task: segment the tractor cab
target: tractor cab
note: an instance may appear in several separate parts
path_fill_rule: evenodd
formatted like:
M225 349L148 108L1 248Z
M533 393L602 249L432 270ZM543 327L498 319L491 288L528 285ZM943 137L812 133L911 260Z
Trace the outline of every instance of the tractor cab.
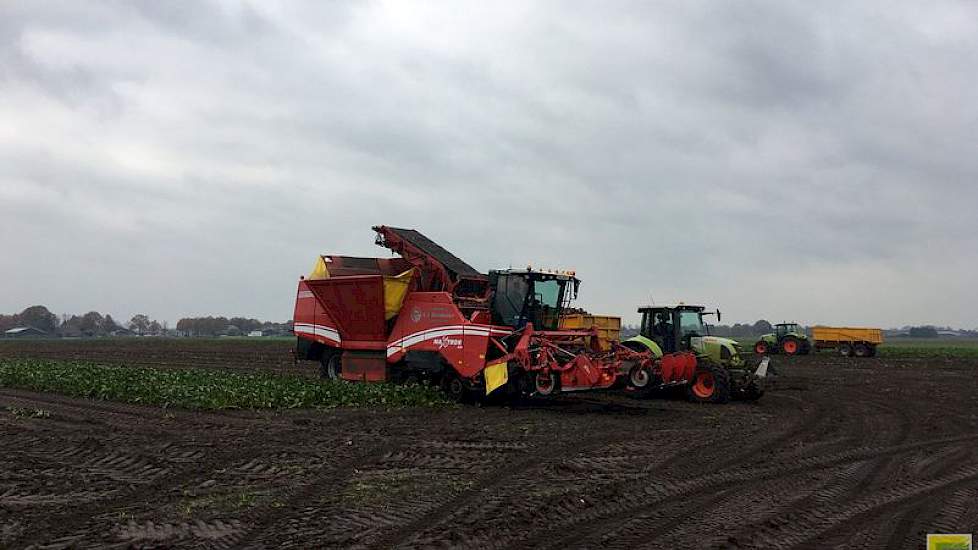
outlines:
M531 322L535 330L558 330L561 313L577 295L580 282L571 272L553 272L528 269L522 270L497 270L489 272L489 285L492 291L491 313L494 324L510 326L520 330Z
M785 336L792 334L798 334L802 332L796 323L780 323L775 325L774 326L776 335L779 341Z
M665 306L645 307L638 309L642 316L642 321L640 331L641 335L656 342L664 353L671 353L690 350L692 339L708 335L707 328L703 321L704 306L689 306L681 304L676 306Z
M744 363L739 344L733 340L709 335L708 327L704 322L704 317L716 315L718 322L722 316L719 310L707 312L704 306L679 304L672 306L656 306L642 307L637 310L642 316L639 335L623 342L624 346L639 350L648 349L658 356L665 354L691 350L698 355L708 357L715 362L728 367L741 368Z

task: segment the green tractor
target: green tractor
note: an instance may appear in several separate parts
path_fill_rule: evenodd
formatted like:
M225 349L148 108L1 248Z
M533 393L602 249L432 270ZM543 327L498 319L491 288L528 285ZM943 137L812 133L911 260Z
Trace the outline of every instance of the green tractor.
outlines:
M754 346L754 350L757 354L782 353L786 355L808 355L812 349L811 343L804 331L795 323L779 323L774 326L775 332L762 335Z
M725 403L732 397L751 400L759 399L763 395L765 379L768 373L769 358L763 357L758 365L750 367L741 352L740 344L732 339L710 336L703 316L714 315L720 320L721 312L705 312L703 306L679 304L674 306L639 307L638 312L642 314L640 334L622 342L624 346L637 351L649 350L657 357L681 351L691 351L697 355L697 368L694 379L686 383L687 396L690 400L698 402Z

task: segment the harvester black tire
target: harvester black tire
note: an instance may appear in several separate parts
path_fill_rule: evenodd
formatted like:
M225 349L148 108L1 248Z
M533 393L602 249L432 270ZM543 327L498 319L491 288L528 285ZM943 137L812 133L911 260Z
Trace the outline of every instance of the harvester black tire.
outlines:
M762 341L755 342L754 349L755 353L759 355L764 355L768 353L768 346L766 342Z
M853 347L848 344L843 344L839 346L838 351L842 356L846 357L850 357L853 352Z
M454 370L447 367L441 379L441 389L447 395L450 400L461 403L466 401L469 393L464 381Z
M629 372L627 383L628 387L637 390L643 390L648 388L652 384L654 376L648 367L636 365Z
M870 348L866 345L861 343L857 343L853 348L853 353L855 357L863 358L868 357L871 355Z
M792 336L787 336L780 342L780 351L786 355L798 355L801 351L801 344L799 340Z
M342 364L341 357L342 353L338 351L331 353L324 353L320 362L320 378L337 381L341 380Z
M731 384L729 372L724 367L708 361L699 361L691 381L687 387L687 397L692 402L721 404L729 402L731 394Z
M534 375L534 390L538 395L549 396L556 394L560 391L560 376L553 372L548 373L538 373Z

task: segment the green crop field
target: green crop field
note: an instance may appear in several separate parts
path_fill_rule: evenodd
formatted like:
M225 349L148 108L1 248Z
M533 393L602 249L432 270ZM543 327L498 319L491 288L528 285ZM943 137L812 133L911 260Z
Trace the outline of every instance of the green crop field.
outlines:
M57 361L26 359L0 360L0 387L15 388L58 393L70 396L190 409L327 408L341 406L380 406L384 407L435 406L447 404L444 395L435 388L417 386L399 386L391 384L363 384L323 381L303 377L278 375L259 372L243 373L204 369L160 369L125 366L109 366L79 361Z

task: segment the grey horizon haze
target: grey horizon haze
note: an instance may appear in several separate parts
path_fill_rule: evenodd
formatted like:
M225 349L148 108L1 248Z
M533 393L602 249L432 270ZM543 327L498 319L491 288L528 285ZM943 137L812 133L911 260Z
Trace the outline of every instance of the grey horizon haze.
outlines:
M583 281L578 305L634 322L639 304L682 301L722 308L725 322L766 320L880 326L931 324L976 328L978 253L978 5L954 2L307 2L27 2L0 4L0 313L43 303L56 313L108 312L120 321L140 312L173 323L180 317L224 314L282 321L291 317L296 282L320 253L383 256L389 253L373 244L372 224L416 228L480 270L523 265L576 270Z

